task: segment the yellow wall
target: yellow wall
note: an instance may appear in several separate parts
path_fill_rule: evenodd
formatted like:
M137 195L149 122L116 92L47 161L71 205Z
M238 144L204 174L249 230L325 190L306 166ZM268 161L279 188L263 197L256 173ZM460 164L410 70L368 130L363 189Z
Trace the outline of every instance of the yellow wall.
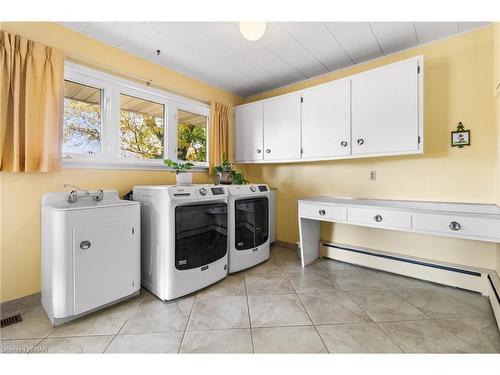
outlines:
M250 165L245 168L251 181L263 181L278 188L277 217L277 239L292 242L298 240L297 213L297 199L322 194L401 199L418 199L491 203L500 200L500 188L495 191L495 169L500 162L500 151L492 134L500 135L500 122L495 126L494 105L491 84L493 80L493 26L469 34L418 48L247 99L251 101L296 90L420 54L425 54L425 155L262 166ZM66 169L59 173L41 174L22 174L0 173L0 212L1 277L0 302L39 292L40 286L39 201L44 192L62 190L63 183L67 182L92 188L117 189L123 194L136 184L173 183L174 177L168 172L152 171ZM156 86L206 102L213 99L232 105L242 103L240 97L129 54L52 23L2 23L0 28L64 50L75 60L110 71L151 80ZM338 225L334 227L326 225L322 229L322 238L335 241L470 265L500 269L500 248L493 244ZM472 146L461 150L449 148L449 133L459 121L472 130ZM194 173L195 182L208 182L211 178L205 173ZM377 182L368 182L368 170L377 170ZM495 33L499 38L498 24Z
M492 203L496 202L495 173L496 165L495 114L491 83L493 79L493 27L490 27L413 49L338 72L333 73L249 98L248 102L286 93L325 82L418 55L423 54L425 59L424 76L424 100L425 152L423 156L385 157L350 160L273 165L247 165L247 173L252 181L263 181L277 188L277 240L292 242L298 241L297 199L320 195L332 195L377 198ZM322 229L322 239L343 243L363 246L461 264L495 269L496 263L496 244L378 230L354 226L325 224ZM460 120L471 132L472 146L461 149L450 147L450 131L455 129ZM368 178L370 170L377 170L377 180L371 183Z
M496 127L497 131L496 135L497 141L497 205L500 205L500 23L495 23L494 50L494 84L495 96L496 118ZM499 276L500 276L500 244L497 244L497 264L496 269Z
M1 249L0 266L1 278L0 301L6 301L35 293L40 290L40 212L39 205L42 194L49 191L62 191L64 182L91 188L118 189L123 195L134 185L143 184L174 184L174 176L166 171L93 170L85 169L66 169L59 173L36 173L28 174L0 173L0 202L1 214L0 243ZM16 23L2 22L0 28L63 50L74 60L109 71L153 81L153 85L206 102L212 99L231 105L239 104L243 99L235 95L129 54L53 23ZM209 182L214 181L206 172L194 173L194 183Z

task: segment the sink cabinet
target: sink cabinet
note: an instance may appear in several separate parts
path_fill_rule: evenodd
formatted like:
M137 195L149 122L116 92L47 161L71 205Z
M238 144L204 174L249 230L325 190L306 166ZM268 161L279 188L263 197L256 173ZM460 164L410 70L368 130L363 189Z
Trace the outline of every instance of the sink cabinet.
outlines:
M42 199L42 224L41 228L42 252L42 305L53 325L57 325L136 294L140 291L140 207L138 202L120 200L116 191L106 191L102 202L95 202L89 197L81 197L75 204L66 203L66 193L47 193Z

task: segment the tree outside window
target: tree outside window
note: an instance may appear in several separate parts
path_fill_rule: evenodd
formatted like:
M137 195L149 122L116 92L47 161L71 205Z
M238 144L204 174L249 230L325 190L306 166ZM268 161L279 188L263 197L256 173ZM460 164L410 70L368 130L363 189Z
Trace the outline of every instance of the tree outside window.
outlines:
M122 94L121 99L120 122L120 138L121 156L128 158L153 159L162 159L164 152L164 106L160 104Z
M93 155L97 155L101 153L101 131L102 127L101 118L101 90L92 87L69 81L65 81L64 98L63 144L62 149L63 153L69 153Z
M180 110L178 112L178 127L177 131L178 145L177 155L178 159L183 161L206 162L207 160L206 154L207 152L207 118L208 117Z

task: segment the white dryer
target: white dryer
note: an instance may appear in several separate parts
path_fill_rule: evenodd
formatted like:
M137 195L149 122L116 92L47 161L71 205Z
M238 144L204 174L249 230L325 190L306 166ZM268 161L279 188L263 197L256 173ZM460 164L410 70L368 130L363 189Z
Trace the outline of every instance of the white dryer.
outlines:
M141 202L141 277L143 286L163 300L170 300L201 289L227 276L228 256L227 258L228 236L227 193L226 188L217 186L173 186L159 185L157 186L135 186L133 190L133 200Z
M248 185L230 185L226 187L228 191L229 249L229 273L237 272L256 265L268 259L270 255L269 226L269 189L267 185L263 184L252 184Z

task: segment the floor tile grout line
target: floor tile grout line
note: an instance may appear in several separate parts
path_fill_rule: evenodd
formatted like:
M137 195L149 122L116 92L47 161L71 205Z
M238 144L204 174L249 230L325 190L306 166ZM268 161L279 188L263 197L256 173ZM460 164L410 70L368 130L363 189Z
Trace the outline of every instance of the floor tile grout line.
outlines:
M38 347L46 340L48 336L44 337L46 338L39 339L41 338L36 338L36 340L40 340L41 341L37 341L39 342L33 346L27 353L28 354L33 353L34 349ZM1 346L1 342L0 344Z
M177 354L180 354L180 351L184 340L189 322L197 299L198 294L195 294L194 297L193 303L190 310L188 318L187 318L183 333L182 337L180 341L178 349Z
M440 327L454 336L459 340L466 344L466 345L471 347L471 348L475 349L477 348L473 345L468 343L456 334L450 330L446 327L442 325L435 319L430 318L433 320L434 324L435 323Z
M473 347L474 346L470 345L460 338L460 337L441 325L431 316L426 313L408 299L406 298L395 290L393 290L393 292L405 301L414 307L428 318L429 319L421 320L410 320L410 322L413 321L431 321L438 325L440 327L454 336L459 340L469 346ZM397 321L381 322L377 322L373 321L380 329L386 333L384 329L378 324L380 323L396 323L409 322L407 321ZM399 291L410 290L421 290L418 288L408 288L404 289L398 289ZM395 344L399 347L399 346L396 342ZM403 352L408 353L406 350ZM402 349L404 348L399 348Z
M246 274L244 274L244 282L245 292L247 307L248 317L249 323L250 333L252 348L252 353L255 354L255 346L253 338L253 334L251 318L249 304L249 297L246 282Z
M295 289L296 293L295 294L305 312L309 319L316 332L324 346L324 347L328 353L331 353L318 330L311 317L299 295ZM296 289L295 288L288 278L288 276L285 272L285 277L292 286L292 288Z
M387 333L379 323L374 321L374 323L385 336L395 345L400 349L402 353L406 354L409 353L405 348L404 346L402 347Z
M389 340L400 349L402 353L406 353L406 351L397 344L379 325L363 307L355 301L353 297L348 293L350 292L346 292L346 295L352 300L354 304L360 308L361 310L365 312L365 313L369 318L372 322L372 323L376 325L386 337L388 337Z
M50 335L54 332L55 328L53 325L52 328L50 332L43 338L29 351L28 352L28 353L32 353L35 348L41 345L44 341L48 339ZM36 338L34 339L38 339L40 338Z
M444 289L440 291L445 294L454 300L459 302L478 312L478 313L482 313L482 311L481 311L474 306L455 297L450 293L449 293L443 288ZM447 286L450 288L467 291L468 290L457 288ZM476 292L470 291L471 293L475 293ZM479 294L479 292L476 293L482 296L482 294ZM439 292L439 291L440 290L436 291Z
M411 305L421 312L430 319L433 320L433 318L428 314L417 306L412 302L396 291L393 291L394 293ZM399 289L400 292L406 290L415 290L411 288L406 288L408 289Z
M116 333L105 348L104 349L102 353L105 353L108 348L118 335L119 333L123 328L129 320L130 318L128 317L117 332Z

